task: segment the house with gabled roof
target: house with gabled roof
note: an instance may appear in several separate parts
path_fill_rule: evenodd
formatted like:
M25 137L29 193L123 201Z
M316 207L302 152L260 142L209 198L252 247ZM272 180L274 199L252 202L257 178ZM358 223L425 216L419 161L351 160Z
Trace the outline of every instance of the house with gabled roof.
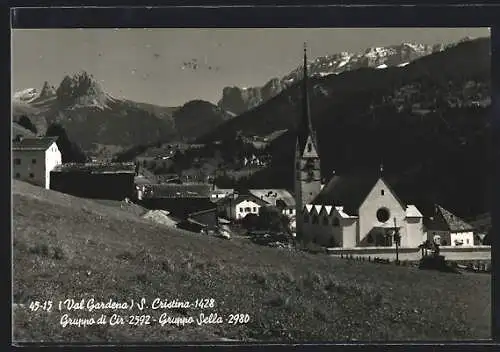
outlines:
M62 163L62 156L56 142L57 137L25 137L18 135L12 142L13 174L14 178L21 180L49 189L51 181L50 175L52 170Z
M474 227L448 210L439 205L435 205L434 214L430 217L425 219L425 225L427 233L427 239L444 246L474 246Z
M235 192L235 193L224 198L217 202L217 207L219 212L224 214L227 219L236 220L240 220L244 218L250 214L259 215L261 206L262 207L271 205L263 200L251 194L239 194Z
M302 213L304 230L313 242L324 246L348 248L365 247L395 247L394 235L397 230L401 237L400 247L415 248L425 240L425 233L423 223L423 216L415 205L405 203L399 197L389 182L383 177L382 173L335 176L324 186L311 203L305 205Z

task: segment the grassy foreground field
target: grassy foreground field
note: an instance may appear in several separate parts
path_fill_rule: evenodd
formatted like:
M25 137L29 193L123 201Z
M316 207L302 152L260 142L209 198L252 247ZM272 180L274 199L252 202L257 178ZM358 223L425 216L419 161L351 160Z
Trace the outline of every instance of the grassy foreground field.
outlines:
M14 303L27 305L14 310L14 341L116 342L137 341L213 341L227 339L272 341L429 340L490 339L491 302L491 277L487 275L460 275L423 271L414 268L380 265L342 260L326 256L269 248L235 240L229 241L170 229L141 219L137 212L45 190L15 181L13 187L13 217ZM150 325L99 325L80 327L59 325L64 312L74 317L86 318L103 314L109 318L114 312L123 316L146 314L158 319L163 312L172 317L197 317L201 311L196 309L173 309L117 311L71 311L31 312L27 307L32 300L52 300L57 307L57 301L72 298L77 300L94 298L98 301L137 301L144 297L149 305L154 299L189 301L202 298L213 298L216 306L204 310L205 314L215 313L227 319L229 314L238 313L248 314L250 319L245 325L213 324L160 325L152 320Z

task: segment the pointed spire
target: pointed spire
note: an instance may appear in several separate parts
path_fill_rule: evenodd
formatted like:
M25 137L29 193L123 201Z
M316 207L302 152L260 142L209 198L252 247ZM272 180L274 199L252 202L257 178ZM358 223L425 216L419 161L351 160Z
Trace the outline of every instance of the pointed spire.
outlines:
M303 77L303 106L304 112L303 110L304 115L303 118L308 120L307 121L307 125L308 131L311 135L313 132L311 119L310 112L309 99L308 86L308 82L307 49L307 44L308 43L304 42L304 47L303 72L304 70Z
M310 111L309 100L308 83L307 50L307 46L304 42L303 72L302 89L302 113L300 119L299 118L298 131L297 146L301 153L303 152L307 140L310 135L313 142L315 148L317 151L318 145L317 147L316 135L312 127L311 116Z

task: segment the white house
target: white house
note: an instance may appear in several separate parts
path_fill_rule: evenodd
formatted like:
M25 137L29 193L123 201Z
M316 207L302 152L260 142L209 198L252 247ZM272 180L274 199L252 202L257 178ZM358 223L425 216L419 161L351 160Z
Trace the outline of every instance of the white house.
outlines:
M311 203L304 206L302 215L304 231L312 241L318 244L330 247L352 248L361 247L395 247L394 235L397 228L401 237L400 247L417 248L426 238L423 223L423 216L415 206L403 203L384 179L379 175L358 175L356 176L334 176L327 185L322 188L320 192Z
M38 138L34 137L27 138L19 137L14 140L12 148L13 152L13 176L18 179L50 189L50 172L58 165L62 164L62 157L56 143L57 137L42 137Z
M216 188L210 192L210 198L213 202L217 202L221 199L233 194L234 193L234 189L226 189Z
M435 207L433 216L425 220L425 225L427 233L426 239L444 246L474 246L474 228L462 219L445 209L440 205L436 205Z
M245 218L248 214L252 214L259 215L260 208L268 205L268 203L252 195L241 195L236 193L226 197L218 202L219 211L223 212L226 218L233 220L239 220Z

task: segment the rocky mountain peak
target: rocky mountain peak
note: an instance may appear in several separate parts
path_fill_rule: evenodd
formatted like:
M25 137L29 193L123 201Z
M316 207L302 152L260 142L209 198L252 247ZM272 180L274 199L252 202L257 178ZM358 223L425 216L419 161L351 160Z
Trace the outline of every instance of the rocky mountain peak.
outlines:
M85 71L81 71L71 75L67 75L64 77L56 91L58 101L65 105L82 105L86 106L91 105L95 105L100 106L105 104L107 100L107 96L101 86L93 76Z
M54 86L50 85L48 81L45 81L40 92L39 97L40 98L47 98L52 97L56 95L56 90Z

